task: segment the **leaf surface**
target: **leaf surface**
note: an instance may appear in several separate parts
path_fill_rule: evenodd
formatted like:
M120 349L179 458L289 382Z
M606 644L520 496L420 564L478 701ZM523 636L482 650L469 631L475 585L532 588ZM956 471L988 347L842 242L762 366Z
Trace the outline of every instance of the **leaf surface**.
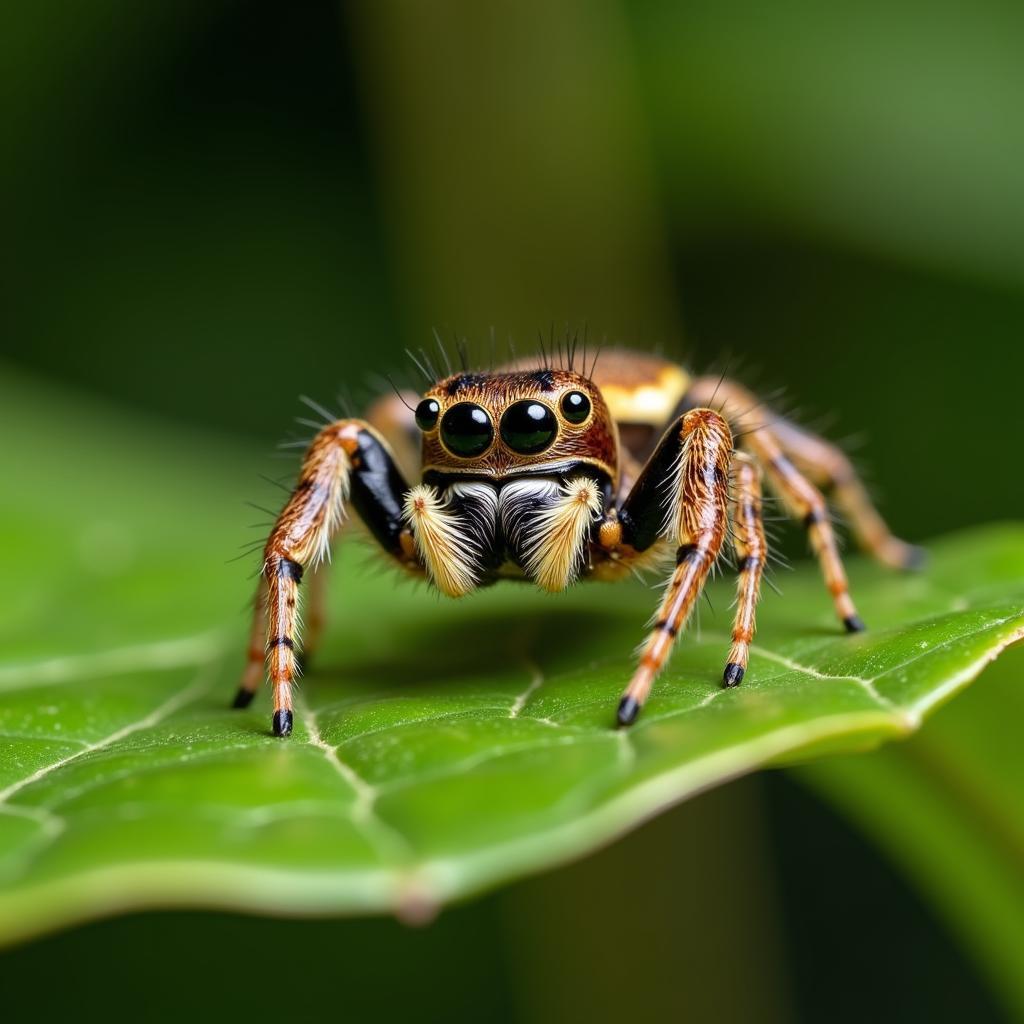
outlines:
M391 911L415 920L449 901L586 853L691 794L762 766L863 749L908 734L1024 631L1024 526L994 526L934 542L928 572L900 577L853 558L850 576L870 633L849 637L839 632L813 565L782 576L784 596L766 596L748 678L736 691L718 687L728 643L730 587L717 584L696 630L683 637L640 722L628 732L613 729L614 709L657 595L639 584L582 586L557 598L507 584L455 603L381 573L349 542L333 568L331 619L325 646L301 688L295 734L286 742L269 737L267 694L245 713L227 710L244 653L249 563L224 564L246 518L239 499L254 493L251 453L209 439L152 431L67 405L56 420L38 415L43 399L25 385L7 403L31 426L24 446L1 455L7 477L23 481L22 500L0 511L3 561L22 586L3 592L4 654L0 675L0 940L8 942L89 917L139 906L211 906L302 915Z

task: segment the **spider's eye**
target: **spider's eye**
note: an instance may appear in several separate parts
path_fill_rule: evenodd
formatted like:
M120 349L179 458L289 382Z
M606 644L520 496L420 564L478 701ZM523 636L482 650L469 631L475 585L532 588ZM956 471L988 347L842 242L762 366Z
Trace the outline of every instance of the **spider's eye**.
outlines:
M556 416L546 405L528 400L513 403L505 412L501 419L500 430L502 439L506 445L514 451L521 454L535 454L544 450L554 441L558 431Z
M566 420L574 424L581 424L587 419L591 410L591 402L585 394L577 391L570 391L561 399L561 411Z
M427 398L420 402L416 408L415 413L415 420L419 428L424 431L432 430L436 426L440 409L439 403L434 399Z
M441 437L446 447L455 455L461 457L473 457L481 454L489 448L493 440L493 427L486 411L479 406L471 403L462 402L454 405L443 415L441 422Z

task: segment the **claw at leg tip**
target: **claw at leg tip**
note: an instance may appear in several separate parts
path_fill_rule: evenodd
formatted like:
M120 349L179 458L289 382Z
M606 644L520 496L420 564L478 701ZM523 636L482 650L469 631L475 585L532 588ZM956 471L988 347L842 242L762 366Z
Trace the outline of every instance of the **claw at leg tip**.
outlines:
M638 716L641 708L639 702L632 696L626 695L621 700L618 707L617 716L618 725L624 727L633 724Z
M910 571L916 571L924 569L927 565L929 560L928 550L923 547L914 545L916 546L909 546L905 555L903 565L904 569Z
M745 670L742 666L731 662L726 665L723 675L722 686L728 688L737 686L743 681Z
M273 734L277 737L286 737L290 735L292 731L293 718L291 710L279 710L274 713L272 722L273 726Z
M848 633L854 633L866 631L866 626L862 619L857 615L850 615L843 620L843 624Z
M243 709L249 707L255 695L253 692L241 686L236 693L231 705L232 709Z

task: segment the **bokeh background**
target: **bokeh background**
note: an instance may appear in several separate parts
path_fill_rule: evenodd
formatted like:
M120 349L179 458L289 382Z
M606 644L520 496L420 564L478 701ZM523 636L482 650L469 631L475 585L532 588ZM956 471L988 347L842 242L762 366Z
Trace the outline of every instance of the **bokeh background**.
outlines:
M587 328L590 338L664 351L699 369L723 368L766 391L786 386L785 404L854 446L893 525L911 540L1022 512L1014 453L1020 446L1019 384L1024 364L1024 6L867 0L856 5L658 0L301 4L216 0L96 0L70 5L41 0L7 5L0 17L0 208L5 236L0 363L148 416L242 437L269 450L290 428L299 393L363 400L386 374L407 375L405 348L430 344L433 327L486 352L491 336L528 349L537 331ZM563 1020L670 1012L696 1020L1005 1020L981 973L918 891L838 813L783 775L765 775L700 798L592 859L453 910L424 932L387 922L285 923L196 914L146 915L81 929L0 957L5 992L60 1013L115 998L150 1018L249 1016Z

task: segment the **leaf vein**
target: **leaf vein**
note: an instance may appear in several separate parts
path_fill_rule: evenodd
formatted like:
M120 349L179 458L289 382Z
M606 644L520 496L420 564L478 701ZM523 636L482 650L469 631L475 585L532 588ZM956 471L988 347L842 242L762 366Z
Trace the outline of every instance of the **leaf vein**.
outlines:
M332 746L322 738L317 715L303 698L299 703L308 735L307 743L321 752L330 766L344 781L355 797L350 812L351 820L361 830L384 862L396 860L407 863L415 854L408 841L400 832L380 817L375 806L380 790L367 781L339 755L337 748Z
M41 767L28 776L11 784L0 792L0 805L4 804L23 789L41 780L55 771L80 758L104 749L132 734L155 725L199 696L210 687L212 674L207 666L186 687L170 697L142 719L121 727L101 740L88 744L79 751Z

